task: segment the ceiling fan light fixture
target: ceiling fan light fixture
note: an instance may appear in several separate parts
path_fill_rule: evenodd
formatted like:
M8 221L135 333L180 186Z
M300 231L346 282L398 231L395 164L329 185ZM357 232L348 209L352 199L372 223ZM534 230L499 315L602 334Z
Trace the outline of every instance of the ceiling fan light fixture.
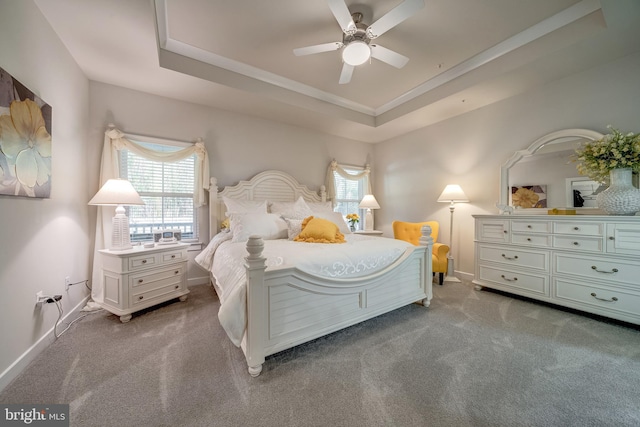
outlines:
M349 65L354 66L362 65L370 59L371 55L371 48L366 42L357 40L350 43L343 48L342 55L343 62Z

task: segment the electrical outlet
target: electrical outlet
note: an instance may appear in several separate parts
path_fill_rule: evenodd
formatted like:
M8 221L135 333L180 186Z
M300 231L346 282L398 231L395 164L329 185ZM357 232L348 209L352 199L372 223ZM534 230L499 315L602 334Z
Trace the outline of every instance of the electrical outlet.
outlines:
M65 278L65 291L68 291L70 286L70 278L71 277L67 276Z
M41 304L45 302L46 301L46 297L44 296L43 291L38 291L36 294L36 304Z

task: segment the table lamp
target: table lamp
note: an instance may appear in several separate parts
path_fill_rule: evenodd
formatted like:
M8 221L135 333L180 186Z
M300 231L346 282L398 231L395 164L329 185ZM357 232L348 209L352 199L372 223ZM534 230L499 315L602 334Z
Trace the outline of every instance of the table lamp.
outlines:
M109 179L88 203L89 205L110 206L116 206L115 215L112 220L112 235L111 250L124 250L132 248L130 239L129 220L125 213L124 205L144 205L144 202L128 180L120 179Z
M370 194L365 195L359 205L359 209L366 209L365 222L365 231L373 231L374 220L373 217L372 209L379 209L380 207L374 196Z
M453 245L453 241L452 237L453 233L453 216L455 207L455 203L469 202L467 197L459 185L452 184L447 185L436 202L445 202L450 203L449 210L450 208L450 229L449 250L447 258L447 274L443 282L461 282L454 274L454 259L452 253Z

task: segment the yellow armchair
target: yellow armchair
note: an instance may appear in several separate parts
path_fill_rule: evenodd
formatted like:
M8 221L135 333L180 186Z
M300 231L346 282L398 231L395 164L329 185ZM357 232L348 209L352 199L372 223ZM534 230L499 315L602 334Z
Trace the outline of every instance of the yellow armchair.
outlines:
M439 230L439 223L436 221L431 221L416 223L397 221L393 221L392 226L395 239L403 240L417 246L421 235L421 230L422 226L427 225L431 227L431 236L434 242L432 253L432 266L433 274L439 273L439 284L443 286L444 275L447 271L447 255L449 250L448 246L441 243L436 243Z

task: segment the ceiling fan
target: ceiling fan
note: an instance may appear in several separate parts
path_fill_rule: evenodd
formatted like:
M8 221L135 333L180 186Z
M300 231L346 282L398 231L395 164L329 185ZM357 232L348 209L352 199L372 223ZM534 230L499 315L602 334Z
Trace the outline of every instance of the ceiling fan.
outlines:
M351 13L343 0L328 0L329 7L343 31L343 42L333 42L299 48L293 50L294 55L300 56L326 52L342 49L343 66L339 80L339 84L345 84L350 82L355 67L365 63L372 57L400 69L409 61L407 57L377 44L370 43L375 39L413 15L424 7L424 0L406 0L387 13L369 26L361 22L362 14L358 12Z

